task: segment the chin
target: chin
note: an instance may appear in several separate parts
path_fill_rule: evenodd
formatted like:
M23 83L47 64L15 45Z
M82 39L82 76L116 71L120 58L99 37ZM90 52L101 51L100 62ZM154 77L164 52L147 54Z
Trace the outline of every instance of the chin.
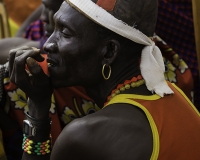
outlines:
M59 88L70 87L74 85L71 83L69 83L65 80L64 82L59 80L53 79L51 79L51 84L53 87L54 88Z

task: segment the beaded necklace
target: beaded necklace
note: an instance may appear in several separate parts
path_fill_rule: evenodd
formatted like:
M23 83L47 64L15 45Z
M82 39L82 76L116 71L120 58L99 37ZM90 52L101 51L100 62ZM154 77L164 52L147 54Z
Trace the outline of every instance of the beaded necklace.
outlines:
M145 82L145 81L142 77L141 75L136 76L138 77L134 77L130 80L125 80L123 84L118 84L117 88L113 90L112 89L111 96L110 94L107 98L107 102L104 103L104 106L114 97L118 94L126 90L126 89L130 89L131 87L133 88L138 87L144 84Z

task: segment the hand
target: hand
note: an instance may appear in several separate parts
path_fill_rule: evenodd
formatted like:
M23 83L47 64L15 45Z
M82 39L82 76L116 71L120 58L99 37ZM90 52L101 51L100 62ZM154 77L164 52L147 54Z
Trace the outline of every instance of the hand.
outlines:
M50 80L48 76L44 73L42 69L36 61L42 62L44 59L40 54L40 50L37 49L24 46L20 48L14 49L10 51L9 68L10 78L11 82L15 83L18 87L24 91L29 98L28 100L29 110L29 114L34 117L39 119L46 118L48 115L51 102L51 97L53 90L52 86L50 84Z

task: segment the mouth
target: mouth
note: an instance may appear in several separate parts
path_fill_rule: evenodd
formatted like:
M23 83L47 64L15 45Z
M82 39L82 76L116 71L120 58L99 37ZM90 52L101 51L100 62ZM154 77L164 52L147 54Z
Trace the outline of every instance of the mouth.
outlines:
M47 57L47 61L48 67L54 67L58 64L54 59L48 58Z

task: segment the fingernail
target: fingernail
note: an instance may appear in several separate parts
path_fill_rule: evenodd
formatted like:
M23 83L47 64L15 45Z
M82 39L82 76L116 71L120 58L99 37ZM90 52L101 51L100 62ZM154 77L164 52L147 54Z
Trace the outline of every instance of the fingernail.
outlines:
M33 47L31 47L34 51L39 52L40 52L40 49Z
M30 65L35 65L36 63L34 59L30 57L29 56L26 60L26 62Z

